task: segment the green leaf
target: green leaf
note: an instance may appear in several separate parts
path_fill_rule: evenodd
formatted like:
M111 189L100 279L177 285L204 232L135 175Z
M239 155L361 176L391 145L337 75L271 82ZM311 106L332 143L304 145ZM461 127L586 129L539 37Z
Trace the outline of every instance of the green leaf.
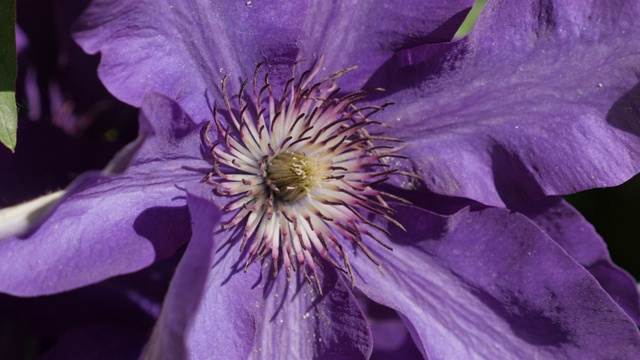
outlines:
M484 8L486 4L487 0L476 0L473 6L465 19L463 23L455 35L454 34L453 40L459 39L463 37L469 33L475 24L480 14Z
M15 83L17 70L15 32L15 0L0 0L0 142L6 146L13 152L15 149L17 140L16 136L17 132L17 110L15 98Z

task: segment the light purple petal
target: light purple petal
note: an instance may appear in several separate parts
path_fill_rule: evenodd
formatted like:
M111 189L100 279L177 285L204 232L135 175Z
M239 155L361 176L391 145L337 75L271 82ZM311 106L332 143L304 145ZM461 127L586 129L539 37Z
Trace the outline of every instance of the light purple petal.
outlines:
M510 206L552 194L565 194L588 188L617 185L625 181L640 170L640 129L637 125L640 105L638 93L640 75L640 29L636 26L640 11L640 3L634 0L622 0L614 2L559 0L545 2L531 1L489 2L472 33L457 43L429 45L401 51L379 71L367 85L387 87L386 99L396 102L382 115L396 127L386 134L407 140L410 146L406 153L412 157L413 167L423 177L428 188L434 192L470 198L496 206Z
M244 262L238 250L238 243L229 243L229 231L220 232L216 224L217 210L213 205L210 185L188 186L188 202L194 224L194 235L172 282L162 314L148 347L149 356L205 358L213 355L220 358L248 358L252 353L258 358L310 358L314 356L333 358L367 358L371 351L371 337L367 322L349 288L332 268L323 279L324 296L319 296L310 285L301 285L299 279L287 282L284 273L272 280L270 267L262 275L260 265L250 266L247 273L243 272Z
M189 219L183 199L174 199L182 193L172 185L170 177L146 179L139 177L109 177L94 173L82 175L72 186L70 193L45 222L26 238L11 238L0 242L0 291L23 296L50 294L97 282L105 278L138 270L172 254L177 248L189 239Z
M385 275L381 275L365 256L358 253L352 261L358 275L355 285L373 300L398 310L427 358L581 358L585 357L631 359L640 351L640 334L636 326L602 289L595 279L526 217L501 209L474 211L465 210L446 218L411 206L398 206L398 215L408 232L393 231L393 252L371 246L382 265Z
M157 91L178 100L187 111L197 121L210 118L210 104L213 99L221 100L220 82L225 74L231 74L230 83L236 86L239 78L251 77L258 62L267 61L273 84L290 76L290 69L299 52L295 44L300 34L306 11L307 2L271 1L167 1L147 0L131 2L93 1L76 25L75 38L85 51L92 54L101 52L102 56L99 75L107 88L120 99L135 106L140 106L144 92Z
M640 325L640 301L636 281L627 273L612 262L605 243L592 226L570 205L559 198L548 198L522 212L536 223L554 240L567 251L571 257L586 268L598 281L603 288L625 311L636 323Z
M108 168L112 172L125 171L117 176L93 172L82 175L69 187L63 200L51 215L26 238L13 237L0 242L0 291L23 296L43 295L62 291L96 282L112 276L136 271L170 255L190 238L190 224L183 187L186 183L199 181L210 169L210 165L202 159L199 134L196 127L180 110L175 102L156 94L149 94L141 112L141 135L138 141L122 152Z
M326 75L353 66L358 66L358 70L341 77L340 84L343 91L355 91L360 89L374 72L398 50L428 43L450 41L461 24L474 1L464 0L433 2L407 0L403 1L318 1L311 4L304 27L304 34L300 40L301 55L308 58L325 55L323 68Z
M99 69L100 77L111 92L124 101L136 106L140 104L143 92L158 91L177 99L198 122L208 117L207 99L220 99L219 83L224 74L230 74L233 84L239 78L251 77L256 64L266 60L271 74L271 82L277 84L290 77L290 68L301 50L301 58L315 58L321 55L326 55L324 72L328 74L352 66L360 66L359 72L345 75L343 86L344 90L357 90L364 84L370 75L398 49L431 42L449 41L462 22L473 0L459 0L438 4L426 4L420 1L370 2L299 2L223 1L211 2L199 1L177 2L145 0L134 3L94 1L76 25L75 38L87 53L102 52L102 61Z

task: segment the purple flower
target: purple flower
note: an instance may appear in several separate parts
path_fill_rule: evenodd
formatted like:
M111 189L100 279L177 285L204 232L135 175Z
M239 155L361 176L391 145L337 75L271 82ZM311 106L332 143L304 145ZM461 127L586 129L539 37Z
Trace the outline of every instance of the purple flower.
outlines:
M587 222L561 199L546 196L622 182L638 171L634 161L639 144L633 118L638 107L634 96L640 44L634 21L640 10L634 1L586 6L568 1L490 4L471 36L454 43L435 43L451 36L468 2L449 2L442 6L425 6L422 2L393 4L282 4L185 2L174 4L148 0L135 3L95 1L78 24L77 39L87 52L102 52L101 78L116 96L141 108L140 138L121 153L103 173L88 173L75 182L53 214L25 239L11 238L0 243L0 282L2 291L20 295L38 295L66 290L139 269L169 255L190 239L147 349L149 355L169 358L217 356L223 358L340 357L367 358L371 353L373 335L348 279L318 254L322 270L311 276L319 282L318 288L304 284L303 271L273 277L269 262L244 268L250 249L240 254L242 227L221 228L218 222L233 221L234 211L224 216L219 212L239 196L242 181L232 176L262 166L253 159L239 159L252 140L242 140L242 121L233 123L232 115L242 118L242 102L217 115L224 119L207 134L227 148L215 158L226 167L208 178L213 185L200 182L213 168L208 142L200 139L202 121L212 121L211 103L223 103L220 72L251 80L257 63L264 61L277 101L299 56L325 55L318 79L356 64L360 68L337 79L344 95L366 88L383 87L388 91L366 98L374 104L396 103L371 118L392 126L364 140L402 138L409 146L399 152L409 159L390 163L421 176L423 183L389 180L383 191L411 200L414 206L393 202L393 217L360 207L370 234L394 247L392 252L366 238L371 256L352 245L357 236L337 238L350 260L356 288L372 300L396 310L423 356L431 358L482 357L601 357L630 358L640 350L638 299L634 281L612 264L603 243ZM272 125L276 115L270 108L268 122L259 123L261 101L245 113L257 124ZM289 187L265 165L264 182L273 181L280 191ZM256 128L254 153L262 153L260 127ZM290 158L283 158L304 176L312 174ZM326 233L314 227L297 238ZM280 234L261 242L272 246ZM371 262L372 257L381 265L384 275ZM358 141L349 134L347 141L351 146Z

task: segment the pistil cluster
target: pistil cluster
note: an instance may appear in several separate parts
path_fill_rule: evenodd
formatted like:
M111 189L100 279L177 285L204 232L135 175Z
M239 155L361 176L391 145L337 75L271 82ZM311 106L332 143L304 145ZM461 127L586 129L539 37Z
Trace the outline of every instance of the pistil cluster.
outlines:
M254 72L252 94L246 94L247 81L243 82L237 95L237 108L233 107L227 93L227 77L222 80L223 98L226 109L223 117L215 105L213 113L219 141L213 143L208 136L210 122L205 128L204 137L214 159L213 169L203 181L213 185L218 194L237 197L223 209L228 212L235 212L230 221L222 225L224 229L244 226L241 253L249 245L245 271L251 262L260 262L270 255L275 277L283 267L288 278L299 269L310 284L313 278L321 293L317 271L327 262L356 280L344 246L351 244L358 246L375 265L380 265L367 246L371 239L387 249L392 248L376 236L371 229L389 234L388 230L376 223L376 216L403 228L392 216L395 212L383 198L406 201L375 188L394 174L411 175L390 168L386 160L390 157L400 157L397 146L375 145L374 140L390 144L401 140L371 135L366 128L382 124L369 118L390 103L379 106L355 106L366 95L364 90L342 95L335 82L340 76L354 68L345 69L314 83L321 61L314 68L306 71L298 79L293 75L286 84L281 98L277 101L269 81L269 74L265 72L261 87L257 87L261 65Z

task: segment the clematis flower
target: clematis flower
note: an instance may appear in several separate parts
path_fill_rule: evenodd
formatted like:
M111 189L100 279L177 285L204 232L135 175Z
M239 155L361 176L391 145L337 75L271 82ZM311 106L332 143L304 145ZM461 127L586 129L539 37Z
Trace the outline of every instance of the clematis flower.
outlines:
M353 292L353 285L372 300L396 310L423 356L431 358L481 357L499 358L592 356L630 358L639 351L637 295L634 282L611 263L603 243L590 226L564 201L544 196L619 183L638 171L633 157L639 142L632 125L635 82L627 77L637 72L638 35L632 20L640 11L634 2L574 6L572 1L503 3L491 3L473 33L459 42L434 44L468 3L455 1L443 6L379 4L252 4L142 1L134 3L95 1L79 23L77 39L88 52L102 52L101 78L116 96L141 108L141 137L114 160L105 173L85 174L71 187L55 212L26 238L9 238L0 244L2 291L25 296L51 293L86 285L114 275L138 270L166 256L190 239L146 351L147 357L193 358L369 357L373 345L370 326ZM399 137L408 146L395 152L407 158L389 164L407 173L417 173L422 182L389 179L383 189L357 167L345 169L366 187L412 201L413 206L389 199L390 216L360 206L348 218L355 228L366 225L368 253L353 243L360 238L318 229L319 222L296 238L303 243L306 236L333 235L351 264L353 281L321 255L323 244L302 249L315 256L323 268L310 275L319 286L309 286L302 270L273 276L273 269L285 261L287 254L245 268L251 249L241 252L243 231L239 226L221 227L219 222L234 221L235 211L222 216L220 211L244 195L241 186L247 163L261 171L261 164L243 153L256 144L262 146L259 127L252 146L235 117L249 116L248 124L272 126L279 107L269 105L261 124L261 97L256 96L246 111L241 102L218 114L220 126L205 127L203 121L215 121L210 104L225 104L220 71L249 80L261 61L269 72L270 95L300 116L297 100L313 101L314 88L287 99L283 91L306 77L292 69L300 54L325 56L317 80L356 64L360 68L336 79L344 96L366 88L386 87L386 92L366 98L373 104L396 103L379 113L362 116L390 126L374 132L347 134L351 150L360 140L385 143ZM263 183L273 181L278 190L301 186L311 193L324 182L284 184L268 170L271 163L264 163ZM247 240L273 251L285 235L276 231L268 238L250 234ZM283 157L298 176L312 174L292 157ZM238 219L268 231L271 223L252 222L249 214ZM213 155L207 137L227 147ZM365 156L381 158L374 147L366 147ZM334 203L331 209L346 217L345 206ZM264 200L278 191L261 187ZM603 80L589 79L593 67ZM598 51L590 58L583 55L596 45ZM303 140L305 127L290 142ZM378 244L374 238L392 246L393 252ZM343 126L330 131L346 136ZM357 109L376 106L361 102Z
M637 352L638 330L630 316L637 316L637 296L634 283L610 263L602 241L582 218L562 200L551 198L528 209L529 217L506 210L479 206L466 207L451 215L439 215L421 207L394 204L396 218L406 227L406 233L386 219L376 219L381 229L371 229L374 236L387 240L394 247L392 252L370 240L370 254L349 245L349 237L340 238L353 268L355 287L373 300L397 310L423 355L439 357L464 356L526 356L532 352L539 356L576 357L585 352L624 357ZM259 262L265 266L246 266L252 251L242 252L243 232L219 226L220 213L210 186L199 182L186 185L193 230L191 241L174 277L159 321L147 349L148 358L173 358L217 356L232 358L260 357L269 358L295 353L296 357L368 357L372 349L371 330L354 294L351 281L330 263L320 261L322 270L309 276L318 282L318 288L308 285L303 271L295 271L290 281L284 274L274 275L272 262ZM153 112L158 117L168 114L185 119L174 103L165 98L147 98L142 110L147 116ZM628 314L607 294L595 278L606 280L612 295L628 300ZM384 271L384 276L370 261L375 257ZM186 133L182 126L175 133Z

